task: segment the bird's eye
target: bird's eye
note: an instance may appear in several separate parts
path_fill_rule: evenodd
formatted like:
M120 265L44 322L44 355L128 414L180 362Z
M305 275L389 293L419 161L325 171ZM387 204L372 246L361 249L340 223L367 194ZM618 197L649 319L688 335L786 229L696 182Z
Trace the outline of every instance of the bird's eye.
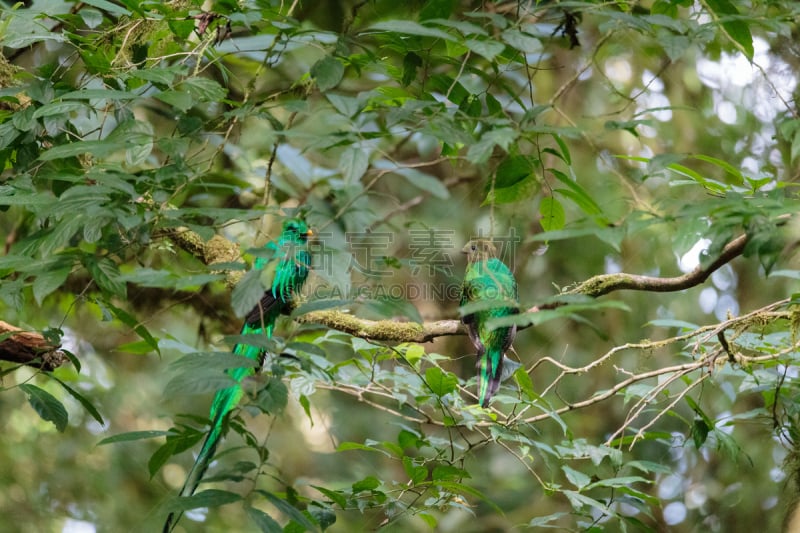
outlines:
M477 246L474 244L471 245L471 250L473 251L477 251Z

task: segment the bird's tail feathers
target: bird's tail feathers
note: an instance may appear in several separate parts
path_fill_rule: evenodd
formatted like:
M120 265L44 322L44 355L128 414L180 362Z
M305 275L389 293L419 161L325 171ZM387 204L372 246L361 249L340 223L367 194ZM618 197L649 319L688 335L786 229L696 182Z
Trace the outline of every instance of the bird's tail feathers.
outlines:
M243 393L241 386L238 385L219 391L219 396L215 398L212 410L214 417L211 422L211 428L206 436L199 453L187 476L186 480L180 492L180 497L188 497L193 495L197 489L214 456L221 437L225 417L239 401ZM184 512L171 512L167 518L162 533L170 533Z
M504 356L503 352L498 350L494 350L490 348L479 360L478 367L479 399L480 405L485 408L488 407L490 399L497 393L502 379L503 362Z

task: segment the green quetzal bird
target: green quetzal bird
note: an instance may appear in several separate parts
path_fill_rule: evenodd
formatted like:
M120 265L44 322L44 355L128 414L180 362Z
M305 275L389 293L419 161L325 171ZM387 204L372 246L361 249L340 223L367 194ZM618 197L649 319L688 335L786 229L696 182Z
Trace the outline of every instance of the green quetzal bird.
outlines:
M263 334L271 338L277 317L285 310L293 297L302 287L308 275L311 259L307 246L308 238L312 233L302 219L287 219L283 224L278 243L270 242L265 247L273 253L271 259L257 258L253 268L260 270L274 269L271 287L265 291L259 302L245 317L241 334ZM235 368L227 371L237 384L217 391L210 409L211 426L180 493L181 498L194 494L213 457L221 437L225 418L236 406L244 394L241 384L246 377L253 375L263 362L263 349L245 344L236 344L232 353L254 360L253 366ZM183 513L169 513L162 532L170 533Z
M477 352L477 370L479 403L483 407L487 407L491 398L495 395L503 378L503 368L505 353L511 345L516 333L516 326L489 328L487 323L494 318L503 317L518 313L517 292L517 283L511 271L503 262L496 258L496 249L489 240L470 240L461 251L466 253L468 262L462 287L460 305L464 306L470 303L495 301L496 304L465 315L461 319L467 329L469 337Z

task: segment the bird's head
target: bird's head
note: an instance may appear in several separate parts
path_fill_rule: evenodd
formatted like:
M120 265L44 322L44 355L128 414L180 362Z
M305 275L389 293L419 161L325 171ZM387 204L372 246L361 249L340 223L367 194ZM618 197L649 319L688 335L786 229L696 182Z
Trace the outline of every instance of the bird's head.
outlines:
M485 261L497 255L497 251L493 243L489 240L477 239L472 239L462 249L462 253L466 253L469 262Z
M313 235L313 231L308 228L307 224L304 220L297 218L291 218L284 221L282 228L282 234L285 239L297 242L306 242L309 237Z

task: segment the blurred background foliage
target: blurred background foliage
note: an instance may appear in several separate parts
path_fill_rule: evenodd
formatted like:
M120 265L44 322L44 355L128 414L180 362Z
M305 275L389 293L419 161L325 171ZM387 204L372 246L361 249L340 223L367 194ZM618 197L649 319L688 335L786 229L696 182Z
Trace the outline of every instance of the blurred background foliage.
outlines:
M208 507L190 511L180 525L189 531L283 530L502 531L550 526L572 531L777 531L795 492L790 455L797 439L796 222L800 123L796 103L800 57L797 2L704 0L513 2L343 0L323 2L94 0L81 2L37 1L5 8L0 15L0 204L5 253L0 259L2 319L58 338L75 359L50 374L8 363L3 366L0 462L0 531L153 531L183 482L223 367L203 353L229 350L244 311L230 290L261 244L276 236L282 218L302 206L316 232L315 268L295 322L286 319L210 473ZM302 318L306 311L333 308L365 319L425 322L457 318L463 243L475 235L495 236L518 280L522 308L542 305L595 275L623 272L667 278L708 266L728 242L744 234L748 244L700 285L679 291L617 291L597 299L562 299L545 312L524 314L511 357L523 363L486 412L475 406L474 355L465 336L443 336L424 344L358 338ZM241 257L222 257L173 237L186 230L206 241L216 234L240 246Z

